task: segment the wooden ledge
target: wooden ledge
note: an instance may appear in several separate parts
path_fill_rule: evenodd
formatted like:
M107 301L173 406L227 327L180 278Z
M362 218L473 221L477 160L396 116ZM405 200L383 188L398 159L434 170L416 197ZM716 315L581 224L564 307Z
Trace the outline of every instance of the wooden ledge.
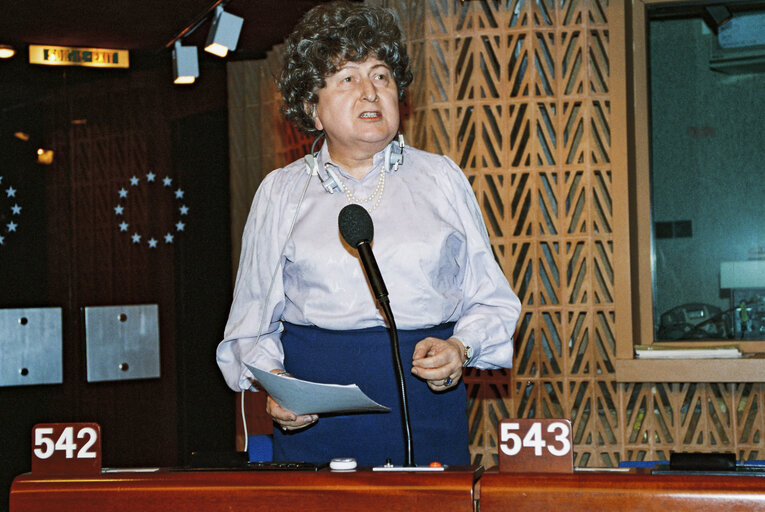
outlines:
M618 359L614 361L616 382L707 382L724 383L765 382L765 354L757 354L735 359Z

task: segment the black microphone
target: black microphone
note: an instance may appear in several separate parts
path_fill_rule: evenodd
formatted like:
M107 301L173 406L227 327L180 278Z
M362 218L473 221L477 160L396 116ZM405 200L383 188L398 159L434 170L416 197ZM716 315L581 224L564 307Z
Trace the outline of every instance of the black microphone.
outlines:
M402 407L402 420L406 442L406 467L414 466L413 457L413 446L408 409L406 386L400 354L398 336L394 318L389 304L388 295L382 276L371 248L374 232L373 222L367 210L358 204L349 204L341 210L338 218L339 230L345 242L357 249L366 275L371 287L372 291L388 321L392 344L394 364L398 381Z
M342 209L338 218L340 232L345 242L357 249L366 275L369 281L374 296L380 302L388 302L388 292L384 283L382 276L371 248L371 244L374 233L374 229L372 220L366 209L357 204L349 204Z

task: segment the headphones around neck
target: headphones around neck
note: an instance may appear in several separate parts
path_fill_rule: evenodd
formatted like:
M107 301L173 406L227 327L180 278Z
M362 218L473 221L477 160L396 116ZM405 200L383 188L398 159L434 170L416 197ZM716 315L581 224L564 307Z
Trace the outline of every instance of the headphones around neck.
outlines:
M340 179L329 163L325 163L324 168L324 176L320 171L317 159L318 152L313 152L317 143L324 135L323 133L314 140L312 145L311 152L304 157L307 175L317 175L325 190L330 194L336 191L344 192L344 188ZM385 168L383 172L390 169L397 171L400 164L403 164L403 149L405 146L403 135L399 133L397 139L395 139L385 148Z

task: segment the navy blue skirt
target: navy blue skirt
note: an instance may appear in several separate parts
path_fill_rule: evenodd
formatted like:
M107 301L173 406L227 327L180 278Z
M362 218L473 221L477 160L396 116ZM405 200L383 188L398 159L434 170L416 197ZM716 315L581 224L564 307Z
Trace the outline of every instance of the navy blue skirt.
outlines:
M397 381L389 332L385 327L345 331L334 331L285 323L285 330L281 337L285 353L285 368L295 377L313 382L339 384L355 384L374 401L391 408L390 412L331 415L321 415L316 423L302 430L285 432L274 427L274 461L297 461L325 463L336 457L354 457L359 465L372 466L383 465L389 458L394 465L404 465L406 458L406 444L401 412L399 386ZM426 465L434 461L452 465L469 465L467 406L465 386L461 383L445 392L434 393L426 383L410 373L413 350L417 342L428 336L446 339L452 335L454 323L427 329L399 331L399 345L406 383L415 465Z

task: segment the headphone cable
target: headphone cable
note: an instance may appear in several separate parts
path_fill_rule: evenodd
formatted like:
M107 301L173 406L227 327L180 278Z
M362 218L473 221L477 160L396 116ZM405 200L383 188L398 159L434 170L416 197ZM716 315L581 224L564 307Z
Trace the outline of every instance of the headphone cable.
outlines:
M297 205L295 214L293 218L285 241L283 245L275 268L272 274L268 290L265 297L258 333L254 343L257 345L261 337L264 326L265 318L268 307L268 303L276 277L278 271L282 264L282 258L286 249L286 246L290 239L298 218L302 203L304 199L312 176L309 174ZM244 394L247 390L243 390L241 397L241 412L244 434L244 451L248 452L248 437L244 401Z

